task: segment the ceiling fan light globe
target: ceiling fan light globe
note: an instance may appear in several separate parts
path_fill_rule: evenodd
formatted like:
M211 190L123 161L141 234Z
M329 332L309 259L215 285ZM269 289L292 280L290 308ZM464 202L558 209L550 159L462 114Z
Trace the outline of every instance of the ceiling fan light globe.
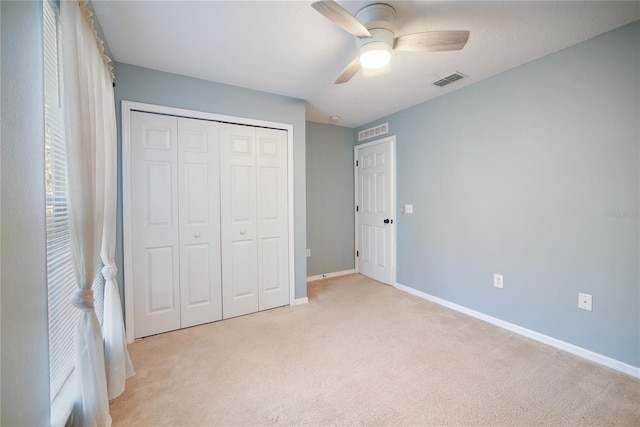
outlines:
M362 67L368 69L379 69L389 64L391 56L391 48L387 43L381 42L371 42L361 47L359 53L360 62Z

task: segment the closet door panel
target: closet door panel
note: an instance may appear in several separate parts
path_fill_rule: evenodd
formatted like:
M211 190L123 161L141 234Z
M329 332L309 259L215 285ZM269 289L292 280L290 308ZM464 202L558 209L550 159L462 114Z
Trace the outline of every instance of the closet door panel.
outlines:
M181 256L181 269L184 280L181 280L181 293L183 305L182 319L183 317L182 327L193 326L184 320L186 312L191 309L212 303L212 299L219 299L211 289L210 283L213 275L211 273L211 254L210 245L206 243L204 244L195 244L183 245ZM208 317L202 323L208 321ZM211 321L219 319L212 318Z
M222 319L220 243L219 164L219 124L209 121L180 118L178 122L178 151L180 232L180 281L181 303L181 327L187 327Z
M222 124L220 134L221 172L221 205L223 318L228 318L258 311L259 306L258 293L258 273L256 257L256 240L257 234L256 211L256 198L255 129L251 127L226 124Z
M255 299L255 288L254 284L256 280L254 268L247 268L247 265L255 264L255 245L253 240L235 240L232 245L232 252L231 256L233 263L231 271L232 275L232 279L230 292L230 296L236 301L244 298L251 299Z
M263 310L289 304L288 261L288 211L287 188L287 132L280 130L256 128L257 150L257 184L258 246L259 296L259 309Z
M147 248L145 252L145 260L144 267L146 271L146 279L144 289L146 294L145 296L146 310L147 314L160 314L167 311L172 311L176 309L176 303L173 290L174 282L174 252L171 246L164 247L160 246Z
M132 262L134 305L134 336L138 338L180 328L179 259L178 228L178 206L177 169L175 160L177 152L177 118L136 112L131 112L131 129L132 181L131 185L132 197Z
M261 247L259 252L261 253L261 290L260 309L262 310L273 307L265 307L265 300L271 293L276 292L282 289L282 285L281 276L282 272L280 266L281 262L281 247L282 239L278 237L272 238L264 238L260 239ZM287 302L282 304L274 305L275 306L288 304L288 297Z

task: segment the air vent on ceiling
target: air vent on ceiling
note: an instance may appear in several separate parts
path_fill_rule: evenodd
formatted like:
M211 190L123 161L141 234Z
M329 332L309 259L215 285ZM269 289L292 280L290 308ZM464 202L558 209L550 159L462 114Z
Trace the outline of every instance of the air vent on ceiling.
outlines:
M447 85L464 78L466 76L460 72L456 72L443 78L433 83L434 85L442 87Z
M376 136L383 135L388 133L388 123L385 123L368 129L366 129L358 132L358 141L370 138Z

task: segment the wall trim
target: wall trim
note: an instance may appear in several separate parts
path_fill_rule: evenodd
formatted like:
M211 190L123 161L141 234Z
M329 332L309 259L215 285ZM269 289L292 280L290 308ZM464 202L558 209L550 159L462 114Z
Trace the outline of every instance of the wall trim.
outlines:
M329 278L342 276L356 273L356 269L349 269L351 270L346 270L318 275L312 276L307 277L307 282L315 281L324 279Z
M301 298L295 299L293 306L294 304L294 306L307 304L309 302L307 297L305 297Z
M395 288L413 295L470 316L518 334L537 341L543 343L604 366L640 379L640 367L636 367L620 361L540 333L517 325L485 314L451 302L434 296L396 282L394 285Z

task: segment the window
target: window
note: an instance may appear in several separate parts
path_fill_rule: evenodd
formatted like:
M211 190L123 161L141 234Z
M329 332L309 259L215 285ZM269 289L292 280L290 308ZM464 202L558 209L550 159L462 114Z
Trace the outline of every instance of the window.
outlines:
M71 259L66 170L66 158L62 96L61 40L59 10L55 0L44 0L43 5L45 117L45 164L47 267L49 319L50 396L52 403L71 374L74 366L75 332L79 311L69 303L76 287Z

